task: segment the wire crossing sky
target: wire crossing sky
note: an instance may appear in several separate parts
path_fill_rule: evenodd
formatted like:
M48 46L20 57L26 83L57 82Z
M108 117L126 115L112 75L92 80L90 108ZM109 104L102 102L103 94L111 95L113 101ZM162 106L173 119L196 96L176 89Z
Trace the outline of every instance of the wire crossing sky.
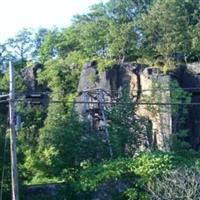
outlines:
M54 26L61 27L66 27L70 25L70 21L73 15L77 14L81 14L87 12L90 6L96 3L107 2L107 0L0 0L0 5L1 9L0 14L0 28L1 26L0 35L0 42L4 41L10 37L12 37L20 30L24 28L31 28L36 29L40 27L50 28Z

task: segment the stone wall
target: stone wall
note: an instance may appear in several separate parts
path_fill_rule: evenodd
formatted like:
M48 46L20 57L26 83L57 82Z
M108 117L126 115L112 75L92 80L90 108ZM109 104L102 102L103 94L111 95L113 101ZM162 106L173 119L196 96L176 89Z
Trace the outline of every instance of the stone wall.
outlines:
M172 133L172 115L170 105L164 105L164 103L169 103L170 93L171 92L166 89L170 89L170 82L171 78L170 76L161 74L157 68L149 67L140 72L139 77L141 78L133 79L140 82L140 91L141 89L140 95L137 100L138 104L136 108L136 112L138 116L147 118L151 121L152 125L152 140L151 147L153 148L155 147L161 150L169 151L170 147L169 140ZM131 90L136 91L139 89L136 87ZM158 105L155 103L163 103L163 105ZM143 105L139 103L148 103ZM134 84L137 85L137 82Z
M200 62L195 62L197 63L191 63L187 65L187 69L179 71L175 74L175 78L179 81L180 86L186 90L187 91L191 93L191 103L199 103L200 101ZM186 107L188 111L188 116L185 120L185 122L184 127L189 130L189 135L188 139L190 143L194 149L199 150L200 148L200 106L198 105L191 105Z
M27 88L27 92L30 93L36 92L40 89L39 88L37 80L37 73L42 70L43 66L42 64L37 63L32 66L27 68L25 68L22 72L22 76L24 80L24 82Z
M116 94L119 94L122 87L126 87L128 85L130 89L130 94L133 98L135 103L139 105L136 106L136 113L138 117L144 117L149 120L152 125L152 135L149 144L151 148L157 148L166 151L170 150L170 139L174 133L180 131L174 126L173 115L169 103L171 102L170 97L170 82L175 79L183 89L187 87L186 91L191 93L193 103L200 102L200 63L196 63L188 64L187 68L180 68L174 73L169 75L165 75L160 72L158 68L147 66L135 63L126 63L122 65L117 65L112 68L114 69L103 72L98 72L97 67L97 62L86 64L81 75L78 90L80 93L78 100L83 100L83 96L81 94L81 91L94 88L100 88L109 92L112 97L116 97ZM200 106L198 105L187 106L188 113L183 128L189 130L189 135L188 140L191 144L193 148L198 149L200 148ZM140 105L145 101L152 103L163 103L163 105ZM77 109L78 113L82 114L83 110L83 105L80 105ZM153 90L155 82L158 87L157 91ZM91 77L96 77L95 79L89 78ZM107 97L108 102L110 97Z
M158 70L155 68L146 68L146 66L141 65L134 63L128 63L121 65L117 65L112 68L114 69L104 72L98 72L96 62L91 62L84 66L83 71L82 71L78 88L79 95L77 98L78 101L85 101L83 94L82 96L82 91L96 89L94 88L102 89L106 90L109 94L111 94L111 98L115 98L117 93L119 95L122 87L130 87L130 94L133 98L136 103L141 102L144 96L151 96L152 92L152 84L154 80L158 81L161 84L169 84L170 80L170 76L160 76ZM144 117L151 121L153 127L152 132L151 141L146 142L150 145L150 148L156 147L157 148L166 151L170 149L168 144L169 138L172 133L171 118L171 113L170 109L166 109L166 111L159 113L155 113L153 114L148 110L146 105L138 105L136 110L136 114L140 117ZM76 108L79 114L84 115L84 104L79 104ZM167 92L162 92L162 100L164 103L166 99L168 99L170 94ZM104 98L108 101L110 100L110 96ZM145 95L144 94L142 91L145 91Z

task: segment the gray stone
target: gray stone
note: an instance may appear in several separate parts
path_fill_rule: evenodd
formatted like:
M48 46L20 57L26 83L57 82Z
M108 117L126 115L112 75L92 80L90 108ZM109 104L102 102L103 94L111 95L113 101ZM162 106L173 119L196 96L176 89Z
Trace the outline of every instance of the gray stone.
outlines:
M118 180L120 181L116 181L104 183L99 186L98 187L94 193L92 199L90 200L111 200L113 199L113 195L115 196L120 195L128 188L132 185L133 181L134 180L120 180L122 181Z
M112 98L115 98L120 92L120 88L128 86L130 87L130 93L136 102L142 101L143 95L142 90L145 91L145 95L151 95L152 84L155 79L161 87L164 86L169 89L171 80L177 80L181 88L192 88L185 90L191 93L192 98L192 102L200 102L200 79L200 63L187 64L187 68L179 68L173 73L169 75L165 75L160 72L159 68L153 67L148 67L148 66L135 63L127 63L120 65L115 65L112 70L108 70L105 72L98 72L96 62L93 62L85 66L81 75L78 90L79 92L88 89L100 88L108 91ZM170 105L165 106L165 111L155 117L149 112L145 106L137 106L137 116L149 119L152 125L152 137L151 135L152 141L144 141L144 143L148 143L157 148L168 152L170 146L169 142L172 134L179 131L181 128L188 129L190 133L188 140L192 145L193 148L200 149L200 107L197 105L187 107L188 112L188 116L186 116L185 123L180 127L174 125L173 116ZM160 94L158 93L161 102L166 103L170 101L170 91L165 90ZM84 105L78 105L77 110L80 115L84 115ZM89 81L89 77L96 75L96 80L92 83ZM76 100L84 100L81 94Z
M22 75L25 83L26 84L28 93L36 92L37 88L38 90L37 77L37 73L42 70L43 66L42 64L37 63L35 64L31 67L26 68L22 71Z
M194 63L188 63L187 65L187 69L194 74L200 74L200 62L196 62Z

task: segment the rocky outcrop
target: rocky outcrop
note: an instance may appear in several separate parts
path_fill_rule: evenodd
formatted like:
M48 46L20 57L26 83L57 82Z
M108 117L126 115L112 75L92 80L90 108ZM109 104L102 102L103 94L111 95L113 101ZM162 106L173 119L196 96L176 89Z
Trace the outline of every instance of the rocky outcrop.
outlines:
M38 82L38 74L42 71L43 67L43 65L39 63L35 63L33 66L23 69L22 74L23 80L26 87L25 96L26 100L27 100L29 105L32 104L30 105L42 104L43 106L43 108L47 109L49 101L49 100L48 92L49 90L46 84L41 86Z
M43 199L57 199L61 197L69 199L73 198L74 199L82 199L84 194L91 197L89 198L92 200L110 200L117 196L118 196L122 195L124 191L128 188L132 186L134 178L130 177L125 180L118 180L106 182L99 185L95 190L95 191L86 192L81 194L81 192L77 192L73 186L69 184L65 183L55 184L57 183L46 184L30 185L25 188L24 193L24 198L25 200L29 200L38 199L38 200ZM69 194L70 190L74 194Z
M160 76L157 69L151 68L146 68L147 66L134 63L128 63L121 65L116 65L110 70L103 72L98 71L96 62L92 62L84 66L81 75L78 90L79 94L78 101L93 101L98 98L97 91L95 97L94 90L100 89L106 91L104 97L104 101L108 102L117 98L119 98L122 87L130 88L130 94L133 98L135 103L140 103L145 96L151 96L151 92L153 80L157 80L161 84L169 84L170 80L170 76ZM140 104L136 106L136 112L139 117L144 117L148 119L152 124L152 131L153 135L149 137L149 141L143 143L148 143L150 148L156 147L163 150L169 150L168 142L169 138L172 133L171 122L171 113L169 109L161 114L156 113L152 114L147 108L147 105L140 105ZM85 109L85 104L80 104L76 106L77 112L81 115L87 114L89 109ZM166 96L169 96L169 93L164 92L161 97L165 103ZM84 94L85 91L93 91L92 95L91 93L87 93L88 96L93 96L93 100L91 97L86 98ZM96 113L93 116L98 115L97 107L91 107L90 110L94 109ZM145 95L143 95L142 91L145 91ZM91 115L90 118L93 118Z
M186 69L177 71L175 75L176 81L177 79L179 83L182 88L186 88L184 89L191 94L191 103L195 103L194 104L189 106L187 106L188 115L186 119L185 120L184 128L188 130L189 131L189 135L188 139L190 143L194 149L199 150L200 148L200 106L197 104L195 104L200 102L200 63L190 63L192 64L188 64Z
M189 71L193 74L200 75L200 62L197 62L193 63L188 63L187 66L188 71Z
M34 185L28 186L25 190L25 194L24 192L25 198L26 200L39 199L46 199L54 197L59 193L59 191L62 187L62 185L60 184L45 184L47 185L41 184L43 185Z
M152 124L153 141L156 147L163 150L169 150L171 144L169 143L171 136L182 129L188 130L189 136L188 134L187 140L191 145L194 149L198 150L200 147L200 109L199 105L184 105L180 106L180 110L184 108L187 112L187 114L184 118L184 122L181 122L181 126L176 124L174 114L170 105L165 105L151 106L150 113L148 107L149 106L141 106L139 105L137 110L138 116L144 116L149 118ZM181 88L191 94L191 103L196 103L200 102L200 67L200 63L189 63L186 68L182 67L178 68L176 72L172 73L169 75L165 75L157 71L157 69L149 67L139 72L139 79L134 79L140 81L141 90L144 92L140 96L138 101L140 102L152 95L153 92L155 99L151 99L152 102L158 101L164 103L168 103L172 101L170 99L173 92L173 88L170 88L170 84L172 80L176 80ZM159 89L160 86L161 88L159 91L147 91L152 88L152 83L156 81ZM162 90L163 87L170 90ZM183 116L179 116L180 118ZM154 113L157 112L157 114ZM179 118L178 121L179 124Z
M92 196L91 200L110 200L117 196L121 196L128 188L132 186L133 182L133 180L129 179L131 180L125 180L121 181L117 180L118 181L109 182L102 184L98 187Z
M77 101L84 101L86 100L83 94L84 91L90 91L95 90L102 89L108 94L104 96L105 100L110 101L111 96L112 98L116 97L117 93L122 85L126 82L128 83L130 79L126 80L128 76L126 74L126 70L123 69L118 66L114 66L112 70L102 72L98 70L97 65L97 64L94 60L93 62L86 64L83 68L80 78L78 89L79 96L77 97ZM77 112L81 114L82 113L84 113L84 106L83 104L79 104L76 108ZM88 99L91 100L91 99L92 98Z
M42 64L38 63L35 64L31 67L25 68L22 72L22 76L24 80L24 82L27 88L28 93L38 92L37 91L39 90L39 86L37 80L37 74L42 70L43 66Z
M176 80L182 88L187 88L187 91L192 94L192 102L200 102L200 91L198 88L200 84L199 63L189 64L187 68L180 68L174 73L169 75L165 75L160 72L158 68L154 67L150 67L135 63L126 63L122 65L116 65L110 70L103 72L99 72L97 66L97 62L91 62L85 66L81 74L78 90L79 94L78 100L85 101L83 91L89 90L102 89L106 91L107 93L104 100L110 101L119 96L121 88L128 86L130 89L130 95L132 95L133 101L137 104L135 111L138 117L145 117L150 121L152 128L152 135L148 142L150 148L157 148L166 151L170 150L170 139L175 132L179 131L180 128L188 129L190 133L190 137L188 138L194 148L198 149L200 145L200 107L197 105L191 106L187 108L189 113L186 118L183 127L174 126L174 118L170 104L171 92L170 84L172 80ZM80 104L77 108L78 113L82 115L87 111L84 108L84 104ZM157 91L155 88L155 82L157 85ZM162 103L158 105L155 103Z
M133 86L132 91L136 91L140 90L139 96L137 96L137 101L138 105L136 107L136 112L139 117L143 117L147 118L151 121L152 125L152 140L148 142L153 149L155 147L161 150L168 151L170 148L169 140L172 133L172 115L170 105L165 105L165 103L169 103L170 93L169 88L170 90L170 84L171 78L170 76L161 74L158 68L147 67L138 74L134 75L138 78L134 78L135 82L136 81L135 85L140 85L140 88L134 87ZM162 105L158 104L162 102Z

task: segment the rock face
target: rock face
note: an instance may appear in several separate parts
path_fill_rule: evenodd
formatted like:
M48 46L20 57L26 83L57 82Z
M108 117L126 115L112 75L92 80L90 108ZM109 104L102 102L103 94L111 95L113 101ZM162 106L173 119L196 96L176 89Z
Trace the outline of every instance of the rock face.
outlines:
M147 66L134 63L129 63L121 65L117 65L113 67L113 69L103 72L98 72L96 62L93 62L86 65L85 66L81 74L78 90L79 94L78 101L95 101L95 98L98 99L97 91L94 95L94 90L98 90L100 89L106 92L103 100L108 102L119 97L122 87L126 87L130 88L130 94L133 98L136 104L142 102L145 96L152 96L152 85L155 80L161 84L169 86L170 80L170 76L159 75L158 69L150 68L146 68ZM155 113L151 113L151 111L147 109L147 105L142 105L138 104L136 107L136 110L138 117L145 117L151 122L152 126L152 135L147 142L143 143L148 143L150 148L156 147L166 151L170 149L168 143L171 133L172 135L172 117L170 109L166 109L166 111L161 114ZM91 107L86 109L84 104L78 104L77 109L78 113L83 116L87 114L88 110L94 110L95 114L89 117L93 119L96 114L97 116L97 107ZM170 94L164 91L161 96L164 103L168 99ZM86 99L85 94L86 90L89 97ZM87 92L89 91L93 91L92 94ZM97 119L94 124L98 124ZM141 93L145 90L145 94ZM93 95L93 98L90 97ZM155 107L155 109L159 106Z
M194 64L188 65L188 69L182 69L170 75L161 74L158 68L154 68L139 64L133 63L129 63L114 66L113 69L103 72L99 72L97 68L97 64L95 61L85 65L85 66L81 74L78 90L80 96L76 99L80 101L85 101L84 91L89 91L99 89L105 90L104 101L110 101L118 97L122 87L130 87L130 92L136 104L136 113L138 117L145 117L150 121L152 128L152 135L148 142L150 148L156 148L165 151L170 151L170 139L175 131L176 133L180 129L174 126L174 119L171 106L169 103L171 95L170 88L170 84L173 79L177 80L177 81L182 88L198 88L200 85L200 78L198 66L200 64ZM189 139L193 147L197 150L200 146L200 106L192 106L188 108L189 114L185 120L184 129L188 129L190 131L190 135ZM192 93L192 102L200 102L200 90L187 90L187 91ZM76 108L78 112L82 116L88 112L84 104L81 104ZM87 100L95 101L95 97ZM157 85L157 91L155 88L155 82ZM163 103L159 105L155 103ZM144 104L149 103L151 104Z
M152 141L149 141L151 147L153 148L155 147L161 150L169 151L170 147L169 141L172 134L172 115L170 105L164 105L164 104L169 102L170 92L166 89L170 89L170 85L171 77L167 75L164 75L160 73L159 69L155 68L148 67L141 71L137 75L136 84L134 85L139 85L140 88L135 87L131 90L136 91L140 90L140 93L138 93L137 100L138 104L136 108L136 112L139 117L143 117L147 118L151 121L152 125ZM162 101L163 105L156 105ZM142 105L139 103L145 103Z
M118 66L114 66L112 70L102 72L98 71L97 67L97 63L94 61L84 66L83 71L82 71L78 88L79 96L77 97L77 101L82 102L90 102L88 103L81 103L76 105L76 111L80 114L81 118L83 117L90 123L90 128L96 132L109 147L110 156L112 157L113 154L111 145L110 144L110 139L107 126L107 118L105 110L110 109L111 104L108 103L113 101L118 97L118 93L122 85L129 84L130 80L130 76L128 75L128 71L123 67ZM103 102L107 102L108 104L104 104Z
M200 75L200 62L197 62L193 63L188 63L187 65L187 69L194 74L199 75Z
M27 87L27 91L30 93L32 93L38 91L39 87L38 88L37 77L37 73L42 70L43 66L42 64L37 63L32 66L33 67L26 68L22 71L22 75L24 79L24 81Z
M79 97L76 99L79 101L84 101L86 100L83 94L81 94L85 91L90 91L98 89L102 89L108 94L104 96L105 100L109 101L111 97L115 98L116 94L114 93L116 93L124 82L129 82L129 80L126 80L128 76L126 74L126 70L123 69L118 66L114 66L112 70L101 72L98 71L97 67L97 63L94 61L85 65L81 74L78 89ZM77 109L78 113L84 113L84 105L79 104L76 109Z
M56 196L56 195L59 191L62 186L61 184L48 184L44 185L36 185L28 186L30 187L26 188L25 193L25 198L26 200L30 200L34 198L34 199L38 198L36 199L46 199L50 198L51 200L51 198Z
M113 196L118 196L122 195L123 192L128 188L132 186L133 182L133 180L124 180L122 181L118 181L106 183L103 184L98 187L92 196L91 200L109 200L113 199Z
M40 86L37 81L38 75L43 68L43 65L39 63L37 63L32 66L33 67L25 68L22 72L22 76L27 89L26 89L25 93L25 97L28 102L29 105L42 105L45 110L48 108L49 100L48 92L49 90L47 86L46 85Z
M186 88L186 92L187 91L191 93L191 103L199 103L200 101L200 63L193 63L188 65L186 70L179 71L175 74L176 78L179 82L179 83L182 88ZM185 121L185 128L189 130L190 135L189 139L191 144L194 149L199 150L200 148L200 106L195 104L188 107L187 108L188 112L188 116Z

